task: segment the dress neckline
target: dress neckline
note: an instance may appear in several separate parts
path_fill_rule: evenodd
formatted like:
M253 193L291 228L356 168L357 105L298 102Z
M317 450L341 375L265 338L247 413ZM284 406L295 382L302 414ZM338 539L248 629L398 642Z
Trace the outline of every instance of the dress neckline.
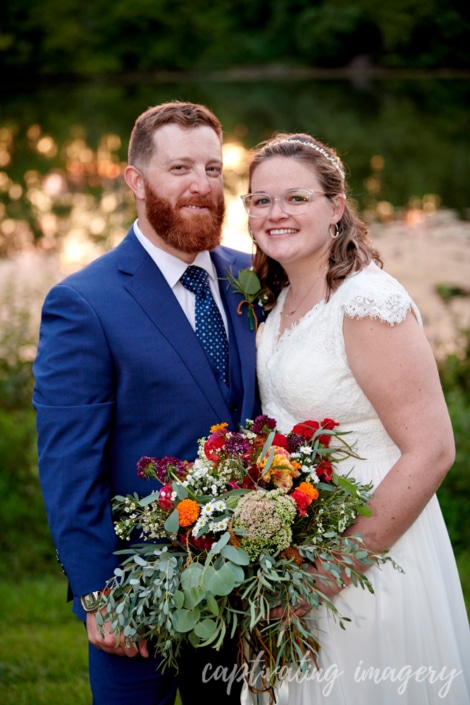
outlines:
M306 312L290 325L284 328L282 334L279 333L282 319L282 312L289 287L285 287L280 294L277 300L276 311L277 318L276 325L276 345L280 344L288 335L286 334L291 334L310 314L322 305L325 304L325 297L324 297L310 308Z

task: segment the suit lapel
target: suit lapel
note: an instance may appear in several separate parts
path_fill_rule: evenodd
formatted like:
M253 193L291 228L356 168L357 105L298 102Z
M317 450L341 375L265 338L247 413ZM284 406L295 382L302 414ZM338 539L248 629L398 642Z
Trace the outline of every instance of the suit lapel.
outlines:
M119 270L130 275L124 284L125 288L160 332L174 349L191 374L200 391L207 399L214 410L214 424L227 416L227 407L209 362L192 328L168 284L158 268L131 232L121 245Z

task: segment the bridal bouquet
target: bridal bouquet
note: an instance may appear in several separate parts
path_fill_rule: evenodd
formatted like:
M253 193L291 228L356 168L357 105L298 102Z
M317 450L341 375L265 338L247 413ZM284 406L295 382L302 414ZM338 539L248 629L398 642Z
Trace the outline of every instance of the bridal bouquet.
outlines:
M218 650L226 637L239 637L244 666L254 660L263 668L262 686L272 687L282 669L288 666L305 671L315 660L319 645L306 620L294 612L301 601L316 609L323 602L343 624L344 620L324 594L324 587L349 577L353 584L374 591L358 566L384 563L388 558L368 552L359 535L344 536L344 531L359 514L368 515L372 487L335 473L335 466L343 459L355 455L333 419L298 423L287 436L277 432L275 420L261 415L238 432L230 431L224 423L211 427L209 436L199 441L196 461L188 462L172 457L139 459L138 476L160 480L162 488L141 499L138 495L113 498L116 534L123 539L145 541L120 552L125 558L105 590L98 622L110 621L117 638L123 633L129 643L146 637L163 660L163 667L174 666L182 643L188 640L194 647L211 646ZM270 618L271 609L281 606L283 617Z

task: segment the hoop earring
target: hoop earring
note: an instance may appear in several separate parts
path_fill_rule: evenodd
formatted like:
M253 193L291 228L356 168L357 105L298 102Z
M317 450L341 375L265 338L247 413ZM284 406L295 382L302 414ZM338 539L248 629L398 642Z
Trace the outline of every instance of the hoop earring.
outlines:
M339 236L340 232L339 231L339 227L338 223L334 224L331 224L329 228L329 233L331 238L335 240ZM334 231L332 233L331 228L334 227Z

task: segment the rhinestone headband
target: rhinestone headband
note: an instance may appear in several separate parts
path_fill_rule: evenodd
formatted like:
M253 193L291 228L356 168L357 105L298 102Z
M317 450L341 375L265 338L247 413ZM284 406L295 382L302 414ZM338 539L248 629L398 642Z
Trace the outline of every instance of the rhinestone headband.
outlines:
M297 144L309 147L319 153L327 159L336 169L340 174L343 180L345 175L343 170L337 160L327 152L324 148L317 144L313 142L308 142L297 139L282 139L265 146L274 146L284 144Z

